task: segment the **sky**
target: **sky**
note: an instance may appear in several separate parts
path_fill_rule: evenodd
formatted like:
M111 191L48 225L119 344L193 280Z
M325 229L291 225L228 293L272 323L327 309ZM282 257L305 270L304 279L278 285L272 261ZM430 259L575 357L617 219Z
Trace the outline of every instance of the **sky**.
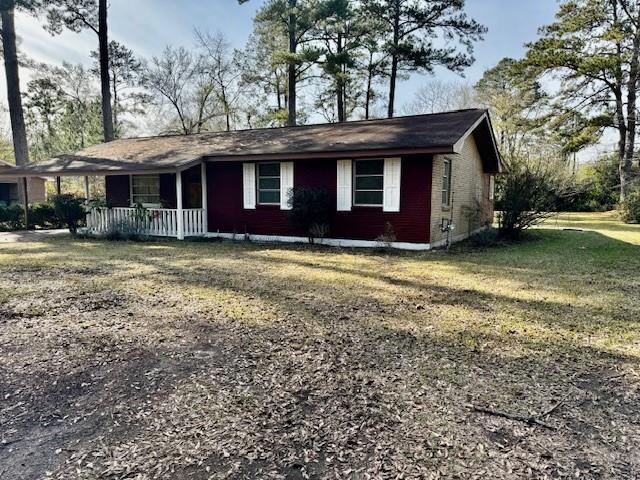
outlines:
M263 4L265 0L252 0L242 5L234 0L111 0L109 14L110 37L124 44L143 57L158 56L166 45L192 47L194 29L223 32L235 48L243 47L252 29L252 20L256 10ZM484 41L476 45L476 63L465 72L465 78L472 83L478 80L485 70L493 66L504 57L519 57L523 55L525 43L536 39L539 26L552 22L557 6L557 0L467 0L466 11L472 17L489 28ZM69 32L53 37L42 28L42 20L19 13L16 20L16 30L22 41L20 48L27 55L37 60L57 64L65 62L91 64L89 52L97 48L97 36L89 31L78 34ZM410 79L399 84L397 110L412 100L416 90L430 77L414 73ZM459 77L443 69L436 70L434 77L440 80L450 80ZM29 73L24 71L22 81L28 80ZM3 98L6 98L6 86L2 84Z

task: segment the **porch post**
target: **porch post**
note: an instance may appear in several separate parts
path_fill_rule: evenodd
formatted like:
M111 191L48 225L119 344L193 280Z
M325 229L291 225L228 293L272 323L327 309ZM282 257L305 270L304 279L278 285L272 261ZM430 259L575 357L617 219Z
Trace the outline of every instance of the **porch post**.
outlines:
M177 217L177 238L180 240L184 240L184 218L183 209L182 186L182 171L176 171L176 195Z
M87 176L84 177L85 194L85 198L86 200L90 200L90 192L89 177Z
M59 195L61 194L61 178L62 177L58 176L56 178L56 194Z
M207 204L208 200L207 181L207 177L206 162L203 161L201 165L201 192L202 198L203 220L203 228L205 236L208 231L208 206Z
M29 218L29 203L28 182L28 178L23 176L22 181L23 196L24 206L24 214L25 230L28 230L30 221Z

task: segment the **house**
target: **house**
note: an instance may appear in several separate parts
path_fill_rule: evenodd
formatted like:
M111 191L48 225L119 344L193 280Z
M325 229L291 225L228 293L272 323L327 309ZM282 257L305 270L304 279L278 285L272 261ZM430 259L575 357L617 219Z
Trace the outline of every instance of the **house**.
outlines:
M493 212L493 179L502 167L487 110L471 109L443 113L331 124L208 133L186 136L163 136L119 140L87 148L79 152L13 170L13 176L101 175L105 177L106 199L110 208L93 210L88 216L87 226L93 233L105 232L134 215L134 205L143 205L150 212L145 227L146 233L173 237L204 236L281 241L306 241L306 234L293 228L289 219L288 191L297 186L323 187L329 193L332 204L332 216L325 244L351 246L371 246L391 226L395 236L394 247L411 249L427 249L444 244L449 234L453 241L462 239L492 220Z
M14 203L20 203L23 199L20 198L18 183L21 182L20 178L9 176L3 176L3 171L12 169L13 165L0 160L0 205L8 205ZM45 179L40 177L29 177L27 183L28 187L28 197L30 202L44 202L46 198L45 189Z

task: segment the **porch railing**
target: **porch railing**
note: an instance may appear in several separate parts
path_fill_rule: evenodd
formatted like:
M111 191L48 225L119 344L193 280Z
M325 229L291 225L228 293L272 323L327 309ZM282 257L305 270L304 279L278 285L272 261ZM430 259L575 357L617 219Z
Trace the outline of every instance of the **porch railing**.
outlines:
M88 212L86 217L87 231L96 234L106 234L113 231L128 229L133 229L137 232L152 236L179 237L178 210L174 209L151 208L143 209L120 207L112 208L95 208ZM205 209L182 209L184 236L202 236L206 234Z

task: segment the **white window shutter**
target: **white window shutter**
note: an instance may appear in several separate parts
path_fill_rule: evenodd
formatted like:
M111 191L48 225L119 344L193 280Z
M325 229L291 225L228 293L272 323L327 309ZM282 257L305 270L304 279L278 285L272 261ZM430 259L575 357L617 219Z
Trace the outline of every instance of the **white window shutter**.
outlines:
M256 209L256 172L255 163L243 163L243 201L244 209Z
M384 163L383 197L383 211L388 212L400 212L400 192L401 170L401 158L385 158Z
M290 210L291 208L288 201L290 192L293 188L294 184L293 172L294 166L294 162L280 162L280 197L280 206L281 210Z
M495 178L492 174L489 178L489 200L494 200L495 192Z
M352 204L352 160L337 160L337 211L350 211Z

